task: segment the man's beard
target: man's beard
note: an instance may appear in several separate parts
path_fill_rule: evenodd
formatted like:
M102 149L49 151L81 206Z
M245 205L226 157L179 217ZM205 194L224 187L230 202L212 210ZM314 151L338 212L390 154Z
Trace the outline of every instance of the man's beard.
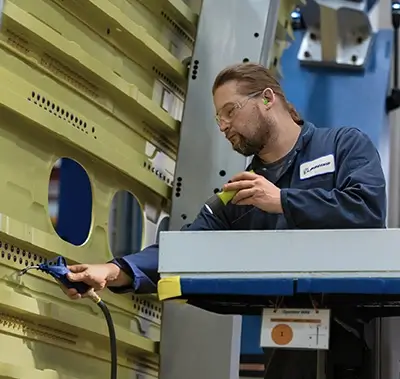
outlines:
M233 146L233 149L240 154L246 157L254 155L258 155L265 146L265 143L262 142L262 140L256 139L251 139L251 140L241 135L238 135L239 140L240 139L239 143Z
M234 146L233 144L233 149L240 154L246 157L254 155L257 155L268 145L272 138L273 121L265 118L260 114L258 109L255 109L253 113L254 120L248 120L248 124L257 123L257 127L254 133L251 137L246 137L241 134L237 134L237 138L240 140Z

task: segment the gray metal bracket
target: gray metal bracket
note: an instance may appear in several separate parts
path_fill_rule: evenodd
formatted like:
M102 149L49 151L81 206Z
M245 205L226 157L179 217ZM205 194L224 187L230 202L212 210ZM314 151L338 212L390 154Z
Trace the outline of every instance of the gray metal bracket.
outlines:
M358 69L363 69L366 64L372 42L373 32L365 0L358 2L352 2L344 0L309 0L306 5L302 10L303 17L307 26L307 30L303 38L298 54L298 58L301 63L305 65L315 65L331 67L338 67Z

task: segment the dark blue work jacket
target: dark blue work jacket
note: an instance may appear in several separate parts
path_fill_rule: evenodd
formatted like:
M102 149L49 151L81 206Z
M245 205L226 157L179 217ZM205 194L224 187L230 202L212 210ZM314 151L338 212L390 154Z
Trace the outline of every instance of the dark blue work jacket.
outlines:
M386 184L378 152L369 138L357 128L334 128L330 129L316 128L311 123L304 123L298 141L288 158L274 184L280 188L283 214L270 214L250 206L240 206L229 203L225 208L222 215L212 215L204 206L192 224L185 226L182 230L260 230L293 229L340 229L363 228L384 228L386 217ZM133 287L109 289L118 292L155 293L158 279L158 245L152 245L139 252L113 261L133 277ZM248 169L254 170L257 174L264 175L265 166L255 157Z

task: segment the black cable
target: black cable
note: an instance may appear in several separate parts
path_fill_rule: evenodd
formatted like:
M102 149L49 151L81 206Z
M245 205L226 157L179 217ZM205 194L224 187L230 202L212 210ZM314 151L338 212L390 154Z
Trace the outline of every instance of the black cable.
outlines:
M75 288L79 294L87 294L88 299L89 298L98 305L105 317L109 333L111 360L111 372L110 379L117 379L117 343L115 329L111 314L107 306L106 305L90 286L83 282L71 282L67 276L70 272L66 264L65 257L59 256L54 260L45 262L38 265L28 266L21 270L19 274L20 276L25 274L32 269L36 269L49 274L61 284L68 288Z
M394 58L393 64L394 68L393 73L393 85L395 89L399 88L399 51L398 53L399 45L399 33L398 28L394 29L394 37L393 50L394 48L393 55L393 60Z
M111 370L110 379L117 379L117 343L115 329L111 314L108 308L104 302L101 300L96 303L102 311L106 320L107 325L109 333L110 346L111 360Z

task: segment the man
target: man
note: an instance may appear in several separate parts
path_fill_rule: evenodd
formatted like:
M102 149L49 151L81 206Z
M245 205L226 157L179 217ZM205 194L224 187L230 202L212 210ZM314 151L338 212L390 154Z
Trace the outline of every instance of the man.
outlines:
M233 149L244 156L255 155L247 171L234 176L223 188L227 191L238 191L231 202L216 214L204 206L191 225L186 226L184 230L241 230L308 229L385 228L386 202L385 180L378 153L369 138L356 128L319 129L307 122L303 122L295 110L287 101L279 84L263 66L246 62L226 68L217 76L212 90L217 122L221 131L232 145ZM106 287L117 293L132 291L139 293L155 293L158 279L158 245L153 245L136 254L132 254L105 264L72 266L70 279L74 281L84 281L97 291ZM268 377L314 377L315 355L308 352L292 354L286 350L278 350L269 362ZM73 300L81 297L73 289L66 292Z

